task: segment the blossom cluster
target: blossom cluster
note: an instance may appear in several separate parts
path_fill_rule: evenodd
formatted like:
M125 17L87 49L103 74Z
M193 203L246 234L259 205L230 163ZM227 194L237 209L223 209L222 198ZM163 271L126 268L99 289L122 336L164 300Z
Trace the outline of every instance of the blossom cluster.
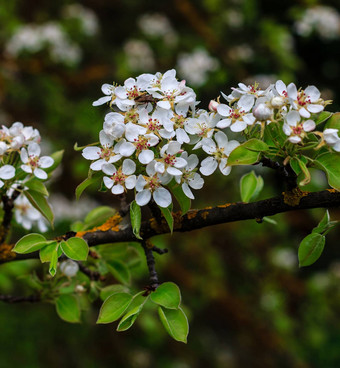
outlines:
M51 167L55 161L50 156L41 156L41 151L40 144L41 139L39 131L30 126L25 126L20 122L16 122L10 128L3 125L0 131L0 156L1 160L0 167L0 187L3 195L11 197L14 191L24 191L26 181L33 177L42 180L48 179L48 175L44 169ZM14 200L16 221L22 225L25 229L30 229L35 223L42 231L46 231L46 226L43 222L41 215L37 210L32 207L27 198L21 194Z
M199 109L195 93L185 82L176 80L176 70L170 70L162 74L143 74L135 78L128 78L122 86L112 84L103 84L102 89L104 96L93 102L93 106L108 104L112 111L105 116L103 127L99 134L100 145L90 145L84 148L82 154L84 158L92 161L90 168L94 171L102 171L105 186L117 195L122 194L128 190L135 190L137 204L141 206L146 205L152 198L161 207L168 207L172 201L171 194L166 187L175 183L181 186L185 195L193 200L192 189L201 189L204 184L203 176L211 175L218 167L223 175L228 175L232 169L228 164L228 157L233 150L240 145L240 141L228 139L226 129L241 133L248 139L252 137L251 131L262 137L267 124L281 122L281 129L287 137L286 143L292 145L303 145L308 133L314 130L317 125L312 118L322 111L328 102L321 99L319 90L312 85L304 89L299 89L292 83L287 86L280 80L263 91L256 85L250 86L240 83L229 95L221 94L227 103L212 100L209 105L209 110ZM206 155L200 163L199 156L190 152L201 148L200 156ZM323 141L327 144L327 134Z

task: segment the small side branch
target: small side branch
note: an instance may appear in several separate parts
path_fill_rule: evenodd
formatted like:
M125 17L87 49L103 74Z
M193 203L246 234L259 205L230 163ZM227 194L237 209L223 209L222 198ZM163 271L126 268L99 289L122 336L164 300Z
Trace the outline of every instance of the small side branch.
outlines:
M16 189L10 197L6 196L8 195L3 195L1 199L3 204L4 214L4 215L0 230L0 244L3 244L5 241L10 228L11 223L13 216L14 203L20 194L20 191L17 190Z
M277 171L281 177L282 177L285 182L287 186L287 190L290 191L297 187L297 176L290 166L288 166L280 165L279 163L265 157L263 157L260 162L262 163L262 165L270 168Z
M158 275L155 268L155 259L153 253L153 248L152 246L150 247L147 242L143 241L141 244L143 247L145 254L148 268L149 272L150 288L152 290L156 290L156 289L159 285Z
M85 266L80 262L78 262L79 268L79 270L90 278L90 280L99 281L103 281L106 279L105 276L101 275L99 272L91 270Z
M0 295L0 301L1 301L13 304L15 303L30 302L28 303L40 302L41 300L40 296L39 295L21 296L3 295Z

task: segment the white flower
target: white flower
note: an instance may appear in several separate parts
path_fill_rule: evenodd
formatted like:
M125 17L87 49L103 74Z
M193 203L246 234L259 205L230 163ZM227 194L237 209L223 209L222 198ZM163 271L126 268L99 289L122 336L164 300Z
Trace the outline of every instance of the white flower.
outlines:
M125 132L125 125L124 121L125 119L123 115L119 113L115 112L109 112L105 117L103 127L104 132L113 139L116 140L123 136Z
M187 164L186 160L181 157L175 157L180 152L181 148L181 144L176 141L172 141L167 144L163 146L160 152L160 158L155 159L156 163L155 164L155 169L157 173L163 174L166 172L171 175L180 175L183 173L179 169L184 168Z
M15 168L11 165L5 165L0 168L0 179L8 180L14 177L15 175ZM0 189L4 184L5 183L1 180L0 181Z
M194 196L190 188L190 187L197 190L202 188L204 184L203 178L195 170L199 162L198 158L194 153L188 157L187 151L182 153L181 157L187 161L186 167L182 171L182 175L175 176L175 179L178 184L182 184L181 186L184 193L189 199L194 199Z
M309 119L300 124L301 118L300 114L296 111L290 111L285 117L285 121L283 125L283 130L286 135L289 136L288 140L292 143L300 143L303 138L307 136L306 132L309 132L315 129L315 122Z
M23 226L26 230L30 230L36 224L41 232L46 232L48 229L42 215L39 211L35 209L24 195L20 195L14 202L15 208L15 219L17 223Z
M334 129L328 128L329 129L325 129L323 133L323 138L325 142L337 152L340 152L340 139L338 135L338 129Z
M218 114L226 118L221 120L217 123L217 127L221 129L228 127L234 132L240 132L246 129L247 125L252 125L256 120L252 113L248 113L253 106L254 102L253 96L245 94L240 99L236 105L232 108L225 104L220 104L217 108Z
M61 262L60 266L60 270L65 276L70 277L74 277L77 273L79 269L79 267L78 263L70 259Z
M137 204L141 206L148 204L152 197L159 207L167 207L172 203L172 198L170 192L166 189L162 187L162 179L160 175L156 172L153 164L149 164L146 169L148 176L144 176L140 175L137 180L136 185L137 194L135 199Z
M22 170L28 173L33 173L37 178L42 179L47 179L48 176L46 172L41 169L47 168L53 165L54 161L51 157L47 156L39 157L41 152L40 146L37 143L33 142L28 145L27 151L24 147L21 150L20 155L22 163L24 164L20 166Z
M198 117L192 118L188 118L186 126L186 131L190 134L196 136L198 141L194 147L194 149L199 149L202 145L202 138L211 138L214 132L214 128L215 128L217 123L220 119L218 114L212 113L208 113L207 111L201 110Z
M229 142L227 136L223 132L219 131L215 135L214 137L218 145L211 139L204 139L202 147L205 152L212 156L204 159L201 163L200 171L203 175L208 176L214 172L219 165L220 172L224 175L230 175L231 167L227 165L228 155L240 144L235 139Z
M108 175L110 175L110 177L105 176L103 179L106 187L111 190L112 193L117 195L123 193L128 189L133 189L136 184L136 176L132 175L136 169L136 165L131 159L127 159L123 161L122 166L117 170L114 165L110 164L104 164L102 167L103 172Z
M104 104L110 101L115 98L114 94L115 90L115 86L113 85L107 84L103 84L101 88L101 89L105 96L100 98L92 103L92 106L99 106Z
M102 130L100 133L100 142L103 147L99 147L93 146L84 148L82 152L82 156L86 159L95 161L90 165L91 169L95 171L100 171L103 164L112 163L116 162L123 157L119 154L119 149L123 141L118 142L113 148L113 139Z
M289 96L290 103L293 109L298 111L301 116L308 119L311 115L311 113L318 113L324 110L324 106L323 105L324 101L320 97L320 93L318 89L314 86L309 86L304 90L300 90L298 91L294 83L290 83L287 88L288 98Z

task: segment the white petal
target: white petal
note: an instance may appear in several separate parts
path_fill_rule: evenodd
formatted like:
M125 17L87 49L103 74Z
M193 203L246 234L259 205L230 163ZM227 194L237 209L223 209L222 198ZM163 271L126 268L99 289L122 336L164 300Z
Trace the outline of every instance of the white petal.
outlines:
M123 174L128 175L130 175L134 173L136 169L136 165L135 162L130 159L125 159L122 166L122 170Z
M183 183L182 185L182 189L184 193L188 198L193 199L194 199L194 196L189 187L187 183Z
M91 169L95 171L99 171L102 170L102 166L108 163L105 160L101 159L98 160L93 162L90 166Z
M83 149L82 154L82 155L85 159L92 160L98 159L100 157L101 149L98 147L87 147Z
M255 99L256 98L252 95L244 94L237 103L238 107L242 109L244 112L248 112L253 107Z
M102 97L92 103L92 106L99 106L104 104L110 101L111 100L111 96L104 96L106 97Z
M309 132L315 129L316 125L314 121L312 120L308 120L303 123L303 128L305 132Z
M219 148L224 148L226 147L228 143L228 139L225 133L224 133L220 131L216 133L214 137L217 143Z
M21 165L21 169L26 172L28 173L32 173L32 168L28 165Z
M320 91L314 86L308 86L304 91L305 93L309 98L311 102L316 102L320 97Z
M237 141L235 140L231 140L233 141L229 141L227 146L224 152L227 155L229 155L234 149L240 145L241 144Z
M134 175L130 175L132 176L127 177L125 181L125 187L128 189L133 189L135 187L136 183L136 176Z
M247 124L243 121L236 121L235 123L231 125L230 129L232 130L230 131L236 132L240 132L244 130L247 126Z
M169 167L168 166L167 171L170 175L182 175L182 172L178 169L174 167Z
M41 169L37 168L33 170L35 171L33 172L36 177L40 179L47 179L48 176L46 172Z
M301 138L298 136L291 136L293 137L289 137L288 140L292 143L297 144L295 143L299 143L301 142Z
M221 129L223 129L230 126L230 125L232 121L232 119L223 119L219 121L216 126Z
M147 164L151 162L154 158L154 152L150 150L144 150L139 154L138 159L142 164Z
M287 92L286 90L286 86L284 82L282 80L278 80L275 84L275 87L278 93L282 96L283 94L283 92Z
M139 175L137 180L136 183L136 190L138 191L142 191L147 182L146 181L143 177L142 175Z
M307 111L307 109L303 107L299 109L299 113L302 117L307 118L308 118L312 115Z
M27 163L28 161L28 154L26 149L24 148L22 148L20 154L21 160L23 163Z
M0 168L0 178L6 180L13 178L15 175L15 168L11 165L5 165Z
M222 159L219 165L219 168L222 174L226 176L231 172L231 166L226 166L227 161L225 158L223 161Z
M118 195L123 193L124 191L124 187L122 185L118 184L116 186L115 184L112 188L111 192L114 194Z
M288 124L288 125L292 126L296 126L299 121L300 123L301 118L300 114L296 111L291 111L286 115L285 119Z
M217 161L211 157L207 157L209 158L204 159L201 163L200 171L203 175L208 176L212 174L216 169L218 165Z
M294 100L298 99L297 98L297 89L294 83L290 83L287 88L287 92L289 97Z
M174 167L179 168L185 168L183 167L187 166L187 162L184 158L178 157L177 156L175 162Z
M316 104L310 104L307 106L307 110L312 113L318 113L324 110L324 106Z
M185 131L184 129L180 128L179 127L176 131L176 138L178 142L182 144L185 143L189 143L190 141L190 139L188 135Z
M187 165L186 169L187 171L191 171L198 165L199 161L199 160L196 154L192 154L185 160L187 161Z
M227 117L229 116L232 110L228 105L224 104L220 104L217 108L217 112L222 116Z
M105 185L108 189L112 188L112 187L114 183L114 181L108 177L104 176L103 179Z
M44 156L39 159L39 164L41 168L47 168L53 165L54 161L52 157L46 156Z
M113 144L113 139L103 130L101 130L99 134L100 144L104 147L111 147Z
M164 207L164 208L168 207L171 203L172 202L172 198L170 193L167 189L163 188L157 188L153 194L153 197L155 201L160 207Z
M166 150L168 154L173 155L175 155L180 150L181 146L181 144L179 142L175 141L171 141L168 145L168 146L167 150Z
M111 95L113 93L114 87L113 85L107 84L103 84L101 88L102 92L106 95Z
M157 101L157 106L159 106L159 107L167 110L171 109L171 105L169 101L159 101L158 103Z
M204 183L204 179L197 173L195 173L193 179L189 179L188 182L189 185L194 189L201 189L203 187Z
M119 150L119 152L122 156L127 157L131 156L135 151L136 149L134 145L132 143L128 142L124 142L124 143L120 145Z
M156 171L157 172L163 174L165 170L165 166L163 162L156 162L154 167Z
M145 189L137 193L135 198L136 202L139 206L143 206L150 202L151 197L151 193L149 189Z
M103 164L101 168L102 171L106 174L111 176L112 175L117 171L115 167L115 166L110 163L106 164Z

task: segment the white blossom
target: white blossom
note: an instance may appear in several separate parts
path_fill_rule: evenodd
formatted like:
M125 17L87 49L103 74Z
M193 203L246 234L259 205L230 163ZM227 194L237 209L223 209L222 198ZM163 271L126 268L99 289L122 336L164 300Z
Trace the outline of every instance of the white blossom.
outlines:
M314 130L316 125L314 121L309 119L301 123L301 118L300 114L296 111L290 111L285 117L285 121L283 125L283 130L286 135L290 137L287 139L292 143L301 143L302 139L307 136L307 132Z

